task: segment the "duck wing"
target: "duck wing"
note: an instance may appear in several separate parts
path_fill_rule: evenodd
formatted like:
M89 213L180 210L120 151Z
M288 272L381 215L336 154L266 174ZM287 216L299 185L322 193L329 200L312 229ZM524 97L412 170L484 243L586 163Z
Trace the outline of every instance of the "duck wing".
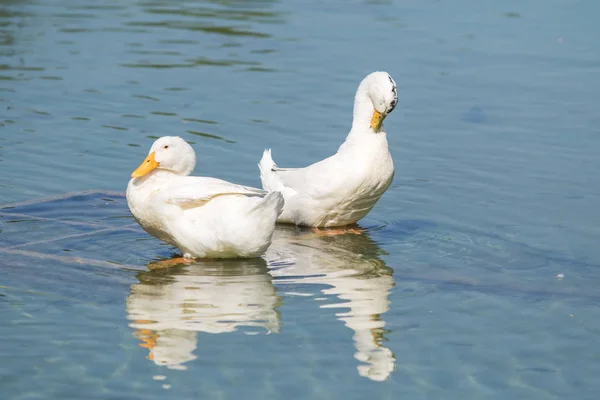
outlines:
M263 190L247 186L239 185L215 178L201 177L182 177L182 179L175 180L166 187L162 192L161 200L165 202L176 205L185 210L200 207L212 200L218 197L227 196L235 196L258 197L264 198L269 193Z

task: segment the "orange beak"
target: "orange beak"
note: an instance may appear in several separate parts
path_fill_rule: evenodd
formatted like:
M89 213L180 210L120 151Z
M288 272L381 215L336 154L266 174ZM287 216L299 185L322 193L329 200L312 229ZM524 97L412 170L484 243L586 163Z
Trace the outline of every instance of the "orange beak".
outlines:
M371 128L374 132L379 133L381 128L382 123L385 116L377 111L378 110L374 110L370 125Z
M155 159L155 152L151 152L141 164L131 175L132 178L138 178L143 176L147 174L158 167L159 163Z

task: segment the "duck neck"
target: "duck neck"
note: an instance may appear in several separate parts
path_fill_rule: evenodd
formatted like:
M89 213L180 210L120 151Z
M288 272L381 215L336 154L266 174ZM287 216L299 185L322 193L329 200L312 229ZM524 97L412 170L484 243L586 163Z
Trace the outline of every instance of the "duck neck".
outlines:
M349 134L349 137L353 136L375 134L370 126L372 117L375 110L369 94L367 82L362 82L356 93L354 103L352 128ZM382 124L380 132L384 133L383 125Z

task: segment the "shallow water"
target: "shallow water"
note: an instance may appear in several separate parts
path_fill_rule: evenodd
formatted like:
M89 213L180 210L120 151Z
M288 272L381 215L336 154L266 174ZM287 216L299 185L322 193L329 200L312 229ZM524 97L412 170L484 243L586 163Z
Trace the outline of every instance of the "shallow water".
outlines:
M324 398L462 398L595 399L599 390L600 240L600 148L597 105L600 99L600 34L596 19L600 6L593 2L546 1L485 3L463 0L457 2L343 1L184 1L26 1L0 1L0 205L0 319L0 388L5 398ZM142 232L130 216L122 195L129 176L158 135L179 135L192 143L198 154L197 172L258 187L258 161L264 147L272 147L275 161L282 166L302 166L332 154L342 142L350 126L354 90L364 75L378 69L388 71L399 85L399 105L385 122L396 171L395 183L361 224L367 234L321 238L304 229L278 227L273 245L262 260L210 262L166 270L151 264L175 251ZM64 192L102 190L52 199Z

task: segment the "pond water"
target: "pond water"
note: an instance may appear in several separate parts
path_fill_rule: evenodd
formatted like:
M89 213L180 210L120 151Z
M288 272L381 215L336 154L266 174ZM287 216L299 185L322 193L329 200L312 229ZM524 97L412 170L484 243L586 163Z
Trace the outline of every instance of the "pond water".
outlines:
M5 399L303 398L454 399L476 398L595 399L600 391L600 212L600 156L600 30L597 21L600 3L551 0L525 2L435 1L278 1L274 0L182 1L1 0L0 13L0 391ZM271 147L280 166L303 166L333 154L350 128L354 92L362 77L375 70L387 70L398 84L399 104L385 122L396 171L394 183L370 214L360 223L366 234L316 238L309 230L280 226L266 255L258 260L209 262L168 269L154 268L154 261L170 256L175 250L146 235L131 218L122 194L132 170L142 161L155 137L178 134L193 144L199 159L196 173L260 187L257 164L264 147Z

